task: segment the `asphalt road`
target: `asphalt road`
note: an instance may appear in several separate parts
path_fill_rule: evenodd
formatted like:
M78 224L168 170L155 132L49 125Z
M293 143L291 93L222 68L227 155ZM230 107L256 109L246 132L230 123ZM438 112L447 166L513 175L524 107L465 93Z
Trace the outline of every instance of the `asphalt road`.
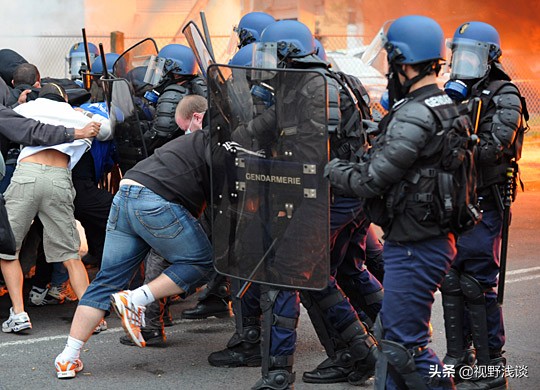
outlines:
M260 368L217 368L209 366L206 359L210 353L224 347L234 328L233 319L213 319L195 321L175 320L175 326L167 329L168 340L165 348L149 347L142 349L121 345L118 341L123 332L118 319L114 315L108 318L109 330L91 338L81 355L86 369L74 379L61 381L56 379L53 362L55 357L64 347L75 304L27 309L35 327L25 335L0 334L0 390L21 389L159 389L248 389L260 376ZM540 386L540 341L538 326L540 315L540 302L537 298L540 284L539 244L538 233L540 225L540 190L539 149L531 149L524 153L522 168L527 191L520 194L513 208L513 221L510 233L509 259L504 307L507 340L505 349L508 365L519 378L510 378L511 389L536 390ZM326 357L304 310L300 319L295 367L297 374L296 389L353 389L349 384L321 385L308 385L301 382L302 372L313 368ZM434 330L432 347L441 357L444 353L445 345L440 297L437 293L432 320ZM6 295L0 298L0 319L4 321L9 312L9 299ZM193 304L193 297L172 307L174 317L179 319L181 310Z

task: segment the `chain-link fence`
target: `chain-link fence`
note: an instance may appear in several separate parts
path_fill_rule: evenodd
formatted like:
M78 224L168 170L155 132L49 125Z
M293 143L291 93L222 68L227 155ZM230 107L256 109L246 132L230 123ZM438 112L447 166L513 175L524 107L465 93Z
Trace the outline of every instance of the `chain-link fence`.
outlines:
M68 68L66 58L72 45L82 40L80 36L31 36L27 37L10 37L10 46L17 51L17 48L24 48L24 55L27 60L38 66L43 77L68 77ZM502 61L505 68L526 98L530 117L529 123L532 133L540 134L540 78L531 72L527 65L520 61L523 57L522 53L514 52L505 52ZM364 42L363 36L326 35L318 37L323 44L327 52L335 52L350 53L341 58L341 62L351 61L350 66L354 67L359 59L351 54L357 48ZM218 62L226 62L231 55L228 51L229 41L229 36L213 36L212 41L213 49ZM180 35L175 37L153 37L159 48L171 43L187 44L184 37ZM88 36L88 41L97 45L102 42L105 52L111 52L111 36ZM124 37L124 49L128 48L146 37Z
M69 72L67 58L69 52L72 46L77 43L82 41L81 36L21 36L19 37L9 37L9 45L1 45L10 48L20 53L28 61L36 65L40 71L42 77L50 77L59 78L68 77ZM226 54L229 37L221 36L211 38L217 58L223 62L226 58ZM101 36L87 36L87 40L97 46L101 43L106 54L111 51L111 37L103 35ZM183 37L176 37L169 36L165 37L153 37L159 49L170 43L180 43L186 45L187 43ZM127 49L147 37L124 37L124 48Z

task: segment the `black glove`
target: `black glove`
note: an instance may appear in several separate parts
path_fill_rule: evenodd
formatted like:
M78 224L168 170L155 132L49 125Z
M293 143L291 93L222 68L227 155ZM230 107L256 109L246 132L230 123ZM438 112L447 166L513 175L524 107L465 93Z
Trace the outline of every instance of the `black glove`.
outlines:
M325 177L330 181L332 188L333 192L338 195L353 197L357 196L351 190L349 182L351 174L353 171L353 164L352 164L346 160L341 160L336 158L330 161L325 167L323 175Z

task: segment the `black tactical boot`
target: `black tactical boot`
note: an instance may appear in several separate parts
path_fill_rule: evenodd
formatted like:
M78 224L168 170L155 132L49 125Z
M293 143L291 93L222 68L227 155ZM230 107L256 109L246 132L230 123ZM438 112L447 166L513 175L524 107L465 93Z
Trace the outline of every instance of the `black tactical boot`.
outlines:
M456 388L459 390L503 390L508 389L508 383L506 373L505 371L506 361L504 357L498 357L490 360L487 366L477 366L477 371L482 374L483 378L467 380L457 384Z
M204 319L213 316L220 318L231 317L232 315L229 303L231 298L229 296L221 298L214 295L210 295L202 300L198 302L196 306L189 309L185 309L182 313L182 319Z
M375 365L376 361L374 353L367 358L361 361L355 363L353 371L348 375L347 381L352 385L359 386L363 386L370 378L374 376L375 372Z
M219 367L238 367L243 366L256 367L261 365L261 350L260 337L261 333L260 322L257 318L251 325L244 325L242 334L235 333L229 341L226 349L212 353L208 356L208 360L211 365Z
M377 343L374 337L369 333L364 325L359 321L355 321L350 325L341 333L341 337L347 341L348 348L351 355L351 360L353 364L353 369L348 378L348 383L359 386L363 385L367 380L373 376L375 372L375 368L377 349Z
M261 377L251 389L254 390L294 390L295 373L291 373L292 367L288 369L286 368L275 369L271 369L266 376Z
M303 373L302 380L307 383L319 383L323 384L344 382L348 382L348 377L353 371L353 365L350 352L347 348L336 352L336 356L332 358L328 357L313 370Z
M461 375L463 367L466 366L473 367L476 361L476 352L474 348L467 348L460 357L454 357L447 353L443 360L443 364L445 365L454 367L455 372L454 379L454 383L457 384L464 380L470 379L471 378L463 378ZM472 367L471 370L472 373Z

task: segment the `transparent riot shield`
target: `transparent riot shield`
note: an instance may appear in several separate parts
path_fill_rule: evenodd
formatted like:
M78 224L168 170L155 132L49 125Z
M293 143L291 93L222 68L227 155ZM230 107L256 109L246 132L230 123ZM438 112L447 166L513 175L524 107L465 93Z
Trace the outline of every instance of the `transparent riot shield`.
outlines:
M132 87L130 83L125 79L121 78L105 79L102 78L103 86L109 97L109 114L113 136L117 147L120 169L124 173L138 162L148 156L145 144L142 130L136 107L133 100Z
M327 84L323 74L316 71L241 68L222 65L210 65L208 72L210 134L212 141L211 165L212 183L212 238L215 266L218 272L240 279L287 288L321 289L327 286L329 272L329 183L323 176L323 169L328 160L327 97Z
M208 66L215 63L214 58L204 38L196 24L191 20L182 30L183 33L189 45L193 51L199 66L204 78L208 77L207 76L207 70Z
M151 38L145 38L123 52L113 65L113 73L115 77L129 79L134 70L136 71L141 68L146 72L147 67L151 64L153 58L157 57L158 49L156 42Z

